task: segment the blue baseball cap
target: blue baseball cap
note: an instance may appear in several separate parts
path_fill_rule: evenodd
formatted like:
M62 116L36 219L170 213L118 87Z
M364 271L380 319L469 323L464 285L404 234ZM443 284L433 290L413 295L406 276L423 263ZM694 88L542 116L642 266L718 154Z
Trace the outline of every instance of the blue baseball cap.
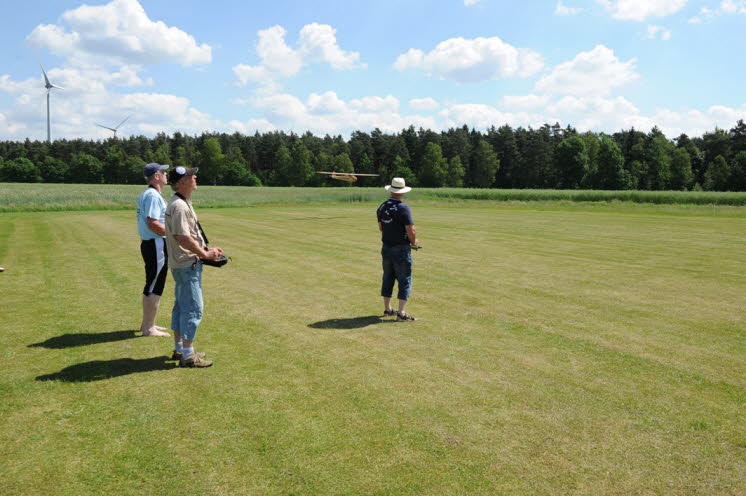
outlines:
M156 163L148 163L143 170L143 175L148 178L154 174L159 171L165 170L169 168L169 165L160 164Z

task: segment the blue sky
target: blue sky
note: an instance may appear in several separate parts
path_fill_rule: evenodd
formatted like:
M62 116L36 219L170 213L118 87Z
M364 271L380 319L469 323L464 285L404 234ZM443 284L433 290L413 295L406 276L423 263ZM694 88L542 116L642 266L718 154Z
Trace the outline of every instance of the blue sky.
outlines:
M396 132L410 125L438 130L465 124L480 130L492 125L533 126L556 122L585 130L612 132L633 127L646 131L657 124L670 138L683 132L696 136L718 127L727 129L746 116L744 48L746 44L746 0L568 0L511 2L503 0L330 1L306 2L279 0L272 2L173 0L128 0L80 1L0 0L0 139L46 138L45 89L37 60L43 64L52 83L66 88L51 92L53 138L106 138L112 133L95 125L114 126L128 116L118 135L214 131L250 133L276 130L348 135L355 130Z

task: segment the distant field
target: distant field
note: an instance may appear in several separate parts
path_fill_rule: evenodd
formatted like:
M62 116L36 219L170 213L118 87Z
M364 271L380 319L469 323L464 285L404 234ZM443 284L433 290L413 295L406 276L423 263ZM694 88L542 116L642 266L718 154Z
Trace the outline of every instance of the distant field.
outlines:
M408 196L413 199L452 202L467 200L477 200L511 202L571 202L575 203L624 202L645 204L739 206L746 206L746 193L654 191L527 190L513 190L446 188L435 189L417 188ZM80 185L0 183L0 212L23 211L100 210L130 209L144 185ZM242 207L270 203L356 202L375 201L381 197L382 187L368 188L353 186L325 188L262 188L211 186L202 185L195 199L197 205L203 207ZM166 195L171 191L167 186Z
M414 194L410 200L424 249L416 254L414 289L410 309L419 322L398 324L380 317L378 235L373 212L384 191L343 188L323 190L252 190L251 208L202 209L200 217L210 237L234 258L224 269L205 268L205 316L196 345L217 363L209 370L181 370L166 360L171 341L136 337L142 274L131 200L142 187L88 187L71 196L117 191L116 211L0 213L0 306L0 393L1 493L10 495L147 494L364 495L629 494L743 495L746 469L746 208L720 207L639 206L624 202L577 207L570 203L442 202ZM238 188L200 188L195 197L204 204L244 192ZM167 325L174 284L169 276L158 323ZM295 202L312 193L320 195L312 203L265 204L285 194ZM345 203L344 194L363 198Z

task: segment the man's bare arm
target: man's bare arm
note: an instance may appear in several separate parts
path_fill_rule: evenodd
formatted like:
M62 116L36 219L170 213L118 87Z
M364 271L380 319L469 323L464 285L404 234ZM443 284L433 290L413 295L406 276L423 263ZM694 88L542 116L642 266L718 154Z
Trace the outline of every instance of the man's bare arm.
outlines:
M146 219L148 229L154 233L161 236L165 236L165 226L155 219L148 217Z
M184 235L174 235L177 241L181 247L195 254L198 258L210 260L215 260L222 254L222 250L218 247L211 248L207 250L200 246L198 242L193 237Z
M418 243L415 226L413 224L411 225L406 225L405 227L410 244L417 247Z

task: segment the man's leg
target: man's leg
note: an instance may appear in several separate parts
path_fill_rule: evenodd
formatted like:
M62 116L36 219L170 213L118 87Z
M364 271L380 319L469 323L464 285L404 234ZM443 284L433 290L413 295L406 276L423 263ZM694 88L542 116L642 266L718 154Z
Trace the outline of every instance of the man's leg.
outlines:
M182 339L180 329L181 310L179 305L180 297L180 291L183 284L177 276L176 271L172 270L172 274L174 281L174 303L171 314L171 328L174 334L174 351L172 355L172 360L180 360L182 357Z
M384 307L384 313L388 315L389 314L393 314L393 310L391 306L391 297L383 297Z
M142 299L143 312L140 330L144 336L151 336L166 337L170 335L154 324L159 306L160 296L162 293L167 273L167 261L165 257L165 251L163 239L155 239L141 241L141 254L145 265L146 281L143 291L143 301Z
M387 248L383 247L382 250L382 267L383 273L382 277L381 296L383 297L384 309L384 315L393 315L394 312L391 306L391 299L394 285L396 280L395 276L395 272L392 259L387 251Z
M170 334L160 330L156 327L154 322L159 308L160 296L156 294L152 293L148 295L143 295L142 306L143 304L143 316L140 330L144 336L168 337Z
M178 269L179 273L184 279L180 289L177 294L180 299L179 303L181 311L179 324L182 341L182 357L180 361L180 366L202 368L211 366L214 362L203 360L204 354L195 352L193 346L196 335L197 329L202 320L203 304L201 283L202 265L197 263L194 268ZM173 273L176 277L177 270Z
M401 251L395 259L395 264L396 277L398 284L398 313L397 320L404 321L417 320L406 313L406 307L408 299L412 286L412 259L410 250L406 249Z

